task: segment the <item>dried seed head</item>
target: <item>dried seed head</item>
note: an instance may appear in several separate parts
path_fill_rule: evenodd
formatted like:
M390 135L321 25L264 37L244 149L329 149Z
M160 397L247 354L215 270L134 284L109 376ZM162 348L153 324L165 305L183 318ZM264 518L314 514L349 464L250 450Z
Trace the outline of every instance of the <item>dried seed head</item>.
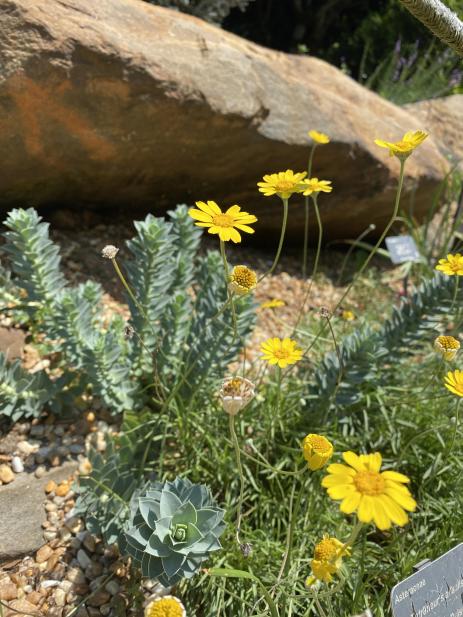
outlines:
M114 259L119 251L120 250L116 247L112 245L107 245L102 249L101 254L103 258L110 259Z
M134 335L135 331L133 327L129 324L126 324L124 328L124 335L125 339L132 339Z
M220 390L219 394L224 410L231 415L235 415L249 403L255 395L255 386L251 381L245 378L237 376L224 381Z
M325 307L321 307L320 312L320 316L323 318L329 319L331 317L331 313L329 309Z
M251 543L241 543L240 545L240 549L244 557L246 558L250 556L253 550L253 547Z

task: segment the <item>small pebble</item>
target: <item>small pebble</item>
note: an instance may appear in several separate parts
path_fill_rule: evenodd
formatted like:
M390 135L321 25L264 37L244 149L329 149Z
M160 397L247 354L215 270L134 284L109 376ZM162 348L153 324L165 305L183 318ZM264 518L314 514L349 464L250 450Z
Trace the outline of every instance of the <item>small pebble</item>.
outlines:
M11 468L6 464L1 464L0 467L0 480L3 484L7 484L13 481L15 477L15 475Z
M110 580L105 586L105 590L112 595L116 595L119 591L120 589L120 585L114 580Z
M20 457L18 456L13 456L11 463L12 468L14 472L19 474L20 473L24 472L24 465Z
M92 564L92 563L86 552L82 549L80 549L77 553L77 560L79 564L84 570L89 566Z
M56 496L61 497L62 497L66 496L69 491L70 487L68 482L66 481L65 481L60 484L59 484L55 490L55 492Z
M38 451L39 447L39 444L31 444L30 442L26 441L19 441L16 446L19 451L26 455L29 455L33 453Z
M46 471L46 468L42 465L41 465L37 467L34 473L35 477L40 479L41 478L45 475Z
M45 580L41 582L41 587L45 589L56 587L59 585L59 581L58 580L54 580L48 579L50 580Z
M46 561L50 558L53 553L53 551L49 545L44 545L37 551L36 556L36 562L40 564L41 563Z
M56 589L53 595L53 597L55 601L57 606L62 607L65 605L66 599L66 593L63 589L59 588L57 589Z
M45 540L48 541L55 539L57 536L57 532L54 530L53 530L47 529L49 530L44 531L42 535Z
M45 488L45 492L48 493L54 492L56 490L57 486L56 482L52 480L51 480L46 484ZM56 510L56 505L55 508Z
M66 576L67 580L77 584L85 584L87 579L86 578L83 572L78 568L70 568L67 572Z
M1 581L0 586L0 600L5 601L9 601L17 599L17 586L8 579L7 578L6 582Z
M93 594L87 601L87 604L91 607L99 607L107 603L110 599L110 594L105 591L100 589Z
M37 605L42 600L43 596L37 591L33 591L27 595L26 600L32 604Z

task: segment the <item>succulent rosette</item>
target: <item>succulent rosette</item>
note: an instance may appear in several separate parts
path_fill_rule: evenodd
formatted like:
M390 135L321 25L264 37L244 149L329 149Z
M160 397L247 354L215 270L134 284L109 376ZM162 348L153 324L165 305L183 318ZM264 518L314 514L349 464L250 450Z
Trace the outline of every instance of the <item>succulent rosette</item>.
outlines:
M191 578L199 569L203 561L208 558L210 553L221 548L219 538L226 526L223 521L224 511L218 507L207 486L192 484L188 479L176 478L173 482L151 483L144 492L136 497L132 506L132 514L128 529L125 533L126 545L125 550L141 568L142 575L152 579L156 579L164 586L172 586L183 578Z

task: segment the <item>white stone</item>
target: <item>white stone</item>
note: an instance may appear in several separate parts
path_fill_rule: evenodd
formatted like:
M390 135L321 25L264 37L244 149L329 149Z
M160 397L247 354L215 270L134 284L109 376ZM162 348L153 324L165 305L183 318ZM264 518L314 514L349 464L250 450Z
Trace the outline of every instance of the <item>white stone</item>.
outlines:
M24 466L22 461L20 457L16 456L13 456L11 461L11 465L14 472L16 473L20 473L24 472Z

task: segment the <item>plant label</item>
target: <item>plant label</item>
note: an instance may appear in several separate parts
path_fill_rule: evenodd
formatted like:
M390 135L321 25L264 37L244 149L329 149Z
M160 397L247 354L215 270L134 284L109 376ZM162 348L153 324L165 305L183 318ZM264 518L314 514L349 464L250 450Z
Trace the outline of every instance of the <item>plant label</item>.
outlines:
M463 617L463 542L434 561L424 563L417 572L395 586L391 593L391 604L394 617Z
M387 237L385 241L392 263L399 264L411 261L413 262L420 261L420 254L413 238L409 235L402 235L398 236L393 236Z

